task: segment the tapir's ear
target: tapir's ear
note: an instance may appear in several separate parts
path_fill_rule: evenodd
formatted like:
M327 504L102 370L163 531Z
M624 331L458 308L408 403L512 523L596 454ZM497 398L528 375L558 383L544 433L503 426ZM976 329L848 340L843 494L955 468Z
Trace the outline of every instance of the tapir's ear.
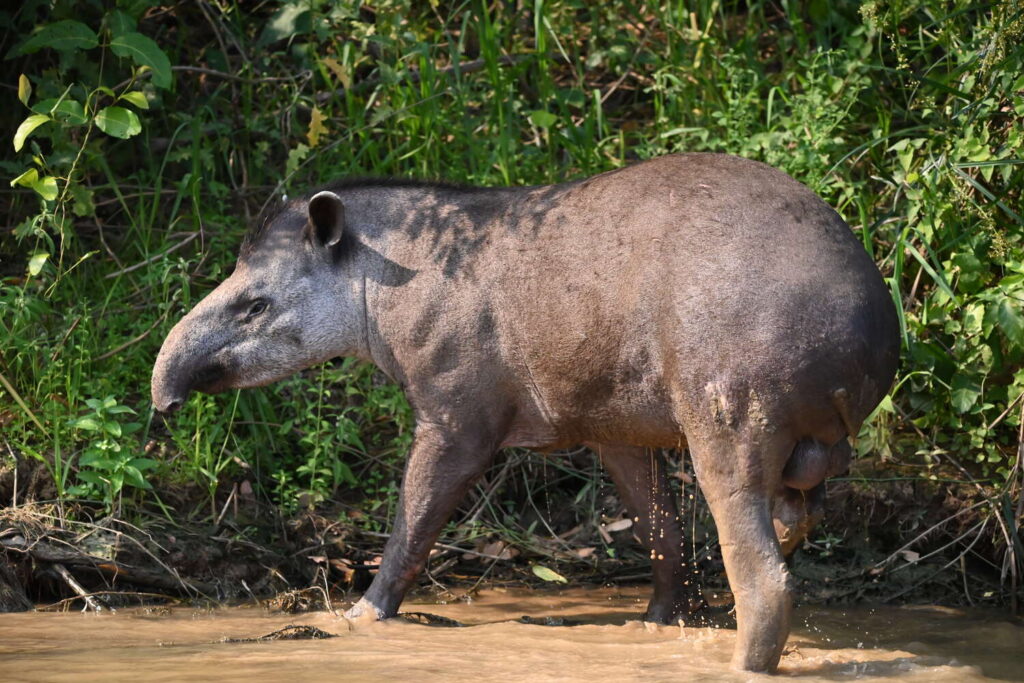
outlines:
M327 191L322 191L310 198L308 206L308 222L306 228L307 236L313 244L318 246L333 247L340 242L344 229L344 207L340 198L334 193Z

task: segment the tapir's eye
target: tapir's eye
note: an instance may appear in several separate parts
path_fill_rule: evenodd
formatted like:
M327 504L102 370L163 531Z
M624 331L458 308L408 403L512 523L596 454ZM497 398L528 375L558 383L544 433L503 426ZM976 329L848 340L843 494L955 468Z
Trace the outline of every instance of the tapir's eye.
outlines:
M251 305L247 314L247 318L253 318L264 312L268 307L268 302L263 299L255 299Z

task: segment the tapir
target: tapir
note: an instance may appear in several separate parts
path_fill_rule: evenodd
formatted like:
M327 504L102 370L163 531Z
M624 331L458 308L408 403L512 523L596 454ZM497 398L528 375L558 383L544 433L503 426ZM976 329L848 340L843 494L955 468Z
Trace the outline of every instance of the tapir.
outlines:
M161 413L178 409L192 390L211 392L264 385L326 360L345 355L372 362L404 389L417 421L393 527L377 576L346 617L384 619L394 616L456 505L502 447L558 449L587 443L602 461L652 553L653 594L644 617L664 623L686 618L698 599L681 552L682 532L665 469L654 449L687 449L718 530L728 580L736 601L737 637L732 666L749 671L774 671L789 632L792 596L785 552L794 548L820 513L826 478L846 469L852 439L891 386L898 365L899 337L894 300L877 267L844 220L807 187L768 165L728 155L704 153L662 156L591 177L547 186L485 188L400 180L345 180L285 203L245 238L233 273L174 326L158 354L152 377L152 404Z

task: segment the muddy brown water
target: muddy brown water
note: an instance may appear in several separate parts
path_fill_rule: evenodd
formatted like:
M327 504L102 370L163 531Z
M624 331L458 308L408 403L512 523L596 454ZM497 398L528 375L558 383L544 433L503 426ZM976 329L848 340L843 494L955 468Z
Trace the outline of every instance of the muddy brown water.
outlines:
M409 599L403 608L457 620L466 626L446 628L395 620L349 628L347 622L326 612L289 615L253 607L161 610L126 609L100 614L42 612L0 615L0 681L179 680L294 681L347 680L473 681L486 680L547 681L577 680L646 681L692 680L715 681L779 680L729 671L728 664L736 636L730 628L663 627L635 621L647 594L643 588L580 588L553 591L490 589L468 601L443 604ZM803 607L796 610L793 631L780 667L781 677L813 681L877 680L956 681L1024 680L1024 628L997 612L930 607ZM323 640L281 640L270 642L223 642L262 636L290 624L308 625L339 636Z

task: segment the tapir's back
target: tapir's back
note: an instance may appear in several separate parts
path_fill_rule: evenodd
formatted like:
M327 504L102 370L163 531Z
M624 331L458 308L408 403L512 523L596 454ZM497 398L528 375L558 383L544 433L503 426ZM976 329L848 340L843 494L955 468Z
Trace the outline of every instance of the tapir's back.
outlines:
M522 191L505 215L506 228L492 233L484 281L503 320L507 346L516 349L511 361L530 373L548 413L568 424L622 421L622 412L644 424L633 429L647 434L659 422L678 430L676 403L696 404L709 383L733 383L775 398L777 412L808 413L838 387L853 392L853 420L863 419L887 388L895 371L897 335L893 304L873 262L840 217L806 187L767 165L726 155L694 154L664 157L574 183Z

